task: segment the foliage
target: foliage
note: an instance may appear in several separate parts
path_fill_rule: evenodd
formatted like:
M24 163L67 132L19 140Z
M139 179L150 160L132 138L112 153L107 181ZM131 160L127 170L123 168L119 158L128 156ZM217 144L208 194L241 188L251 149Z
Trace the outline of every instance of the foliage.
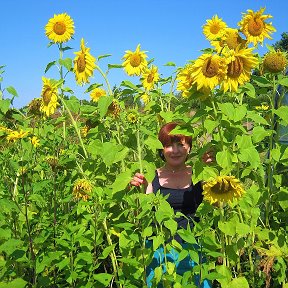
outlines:
M252 73L251 79L234 91L223 92L218 86L212 90L209 97L202 98L192 89L192 96L184 98L175 89L176 75L161 80L149 93L149 102L144 103L141 97L146 92L140 84L136 84L124 79L119 87L111 88L107 77L110 70L122 67L122 65L109 64L106 73L100 67L101 59L110 55L98 56L96 69L103 77L103 83L87 84L85 94L100 86L107 88L107 96L100 97L98 102L80 100L66 84L65 77L72 72L72 59L64 57L71 49L57 43L60 54L59 59L48 64L44 72L57 67L59 71L59 79L54 79L59 91L58 97L59 105L50 118L40 113L38 100L19 110L12 108L13 100L17 93L13 87L1 88L0 123L1 174L0 193L0 287L146 287L146 270L151 260L153 250L162 245L167 251L174 249L180 252L180 257L185 258L188 254L198 265L183 275L177 275L173 264L166 263L167 273L157 270L153 285L161 281L168 287L195 287L191 279L195 276L213 281L216 287L287 287L288 243L287 235L288 211L288 189L286 176L288 161L288 148L279 141L281 128L288 126L288 107L283 105L288 85L288 78L282 73ZM172 120L182 120L178 132L193 136L193 152L188 161L193 167L193 182L206 181L220 175L233 175L242 182L246 191L244 197L229 204L221 203L214 205L204 201L198 208L197 215L200 219L192 229L177 231L188 245L184 250L175 240L166 242L176 234L175 213L160 193L146 195L137 188L129 188L129 181L136 171L144 172L150 182L154 178L155 168L163 165L156 152L161 146L156 136L161 125ZM210 165L205 165L200 158L209 149L214 150L216 161ZM206 262L200 261L197 247L201 247ZM14 131L21 131L12 138L7 138ZM30 140L37 136L39 143Z

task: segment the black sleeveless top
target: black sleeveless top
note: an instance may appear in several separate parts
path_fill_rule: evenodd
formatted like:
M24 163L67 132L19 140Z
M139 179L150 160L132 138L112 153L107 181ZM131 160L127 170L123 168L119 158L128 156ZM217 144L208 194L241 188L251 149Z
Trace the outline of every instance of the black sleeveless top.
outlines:
M183 216L175 219L177 223L178 229L182 228L186 229L189 222L191 229L194 223L186 218L194 219L195 221L199 220L194 217L194 215L198 207L201 203L203 199L202 190L203 192L201 181L194 185L193 183L187 188L181 189L167 188L160 185L159 178L157 171L156 170L156 174L152 182L153 189L153 193L157 193L158 189L163 196L169 195L167 201L173 209L175 213L180 212L184 214L187 218ZM175 239L179 242L183 242L181 238L176 235Z

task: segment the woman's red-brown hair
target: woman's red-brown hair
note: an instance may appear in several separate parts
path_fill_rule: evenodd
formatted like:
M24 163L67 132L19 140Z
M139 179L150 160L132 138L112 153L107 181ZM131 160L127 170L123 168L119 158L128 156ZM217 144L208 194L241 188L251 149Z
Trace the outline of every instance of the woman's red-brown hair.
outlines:
M175 127L179 125L177 122L170 122L164 125L163 125L158 134L158 138L161 143L162 143L163 147L164 147L176 142L181 142L185 141L189 146L191 149L192 143L192 138L191 136L187 136L180 134L170 134L170 133Z

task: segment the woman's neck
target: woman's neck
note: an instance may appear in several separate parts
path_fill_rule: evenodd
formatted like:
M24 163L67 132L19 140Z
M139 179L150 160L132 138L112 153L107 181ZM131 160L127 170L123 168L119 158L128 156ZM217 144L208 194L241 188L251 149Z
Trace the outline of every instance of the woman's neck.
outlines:
M183 165L176 166L172 166L166 163L163 167L162 169L166 171L174 173L181 172L182 172L188 169L187 165L183 164Z

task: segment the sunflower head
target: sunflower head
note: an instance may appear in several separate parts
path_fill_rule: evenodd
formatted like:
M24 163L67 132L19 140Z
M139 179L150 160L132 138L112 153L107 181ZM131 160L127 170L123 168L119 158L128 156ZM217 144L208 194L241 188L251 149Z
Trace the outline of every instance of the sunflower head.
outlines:
M106 91L103 89L98 87L96 88L95 88L91 91L90 96L93 102L98 102L100 98L100 97L105 96L106 96Z
M45 160L46 160L46 162L50 165L52 169L54 169L58 166L59 162L59 161L58 157L49 155L50 156L47 156Z
M44 113L45 115L49 117L50 115L54 114L56 109L58 105L58 87L56 81L43 77L42 76L43 85L41 94L42 98L41 99L40 111Z
M121 110L120 105L118 101L119 100L114 99L110 105L109 104L108 110L108 114L113 117L115 118L119 117Z
M218 38L222 35L223 31L223 29L227 27L227 24L220 18L216 15L215 15L210 19L206 20L206 24L204 25L203 26L203 33L209 41L214 40Z
M46 35L49 39L55 43L61 43L69 41L74 34L74 21L68 14L65 13L61 14L54 15L54 17L50 19L45 27L45 31Z
M149 102L150 100L150 99L149 95L145 93L141 95L141 99L146 106Z
M40 145L40 141L36 136L33 136L30 138L31 142L31 143L35 148L39 146Z
M215 203L226 203L230 204L234 201L232 200L242 197L245 192L243 187L239 180L233 176L219 176L207 182L203 185L203 195L204 199L212 204Z
M125 54L122 59L124 60L123 64L124 70L129 76L133 76L135 75L139 76L147 67L147 62L146 57L147 59L146 51L140 51L140 44L138 44L136 49L134 52L129 50L125 51Z
M87 201L91 196L92 188L93 188L91 183L89 180L85 179L79 179L75 181L73 186L73 190L72 192L75 199L81 199L85 201Z
M265 8L261 8L260 10L255 12L252 10L247 10L247 13L243 13L243 15L242 19L238 24L242 33L246 36L248 42L253 43L255 47L258 43L263 44L263 42L265 38L272 39L270 35L271 33L276 31L276 30L272 25L271 23L268 23L264 20L266 20L273 17L270 15L263 15Z
M41 104L41 100L42 102L41 98L34 98L28 105L28 114L31 115L36 116L40 116L41 114L40 110Z
M89 51L91 50L85 46L84 40L82 37L80 47L80 51L73 53L77 55L76 56L73 61L74 63L73 71L75 75L76 81L79 85L83 85L84 84L89 83L89 79L93 74L96 67L95 60L96 62L96 58L91 55Z
M8 140L6 141L14 142L19 139L25 138L29 133L28 131L23 131L25 130L20 129L20 131L13 131L9 132L9 133L6 138Z
M286 68L287 64L287 57L286 52L278 51L271 51L265 55L263 62L263 66L264 70L272 73L276 73L281 72Z
M197 90L199 90L203 87L208 90L211 90L218 86L226 74L227 68L227 63L225 58L217 54L213 54L205 53L198 58L193 65L193 73L190 75L193 79L193 84L197 84Z
M149 91L149 90L153 89L154 85L159 81L160 77L158 72L158 68L156 66L152 65L151 68L147 68L142 74L142 78L141 78L143 86L145 89L145 90Z
M138 114L134 111L130 111L132 112L128 113L127 117L127 121L132 124L136 124L138 121Z

